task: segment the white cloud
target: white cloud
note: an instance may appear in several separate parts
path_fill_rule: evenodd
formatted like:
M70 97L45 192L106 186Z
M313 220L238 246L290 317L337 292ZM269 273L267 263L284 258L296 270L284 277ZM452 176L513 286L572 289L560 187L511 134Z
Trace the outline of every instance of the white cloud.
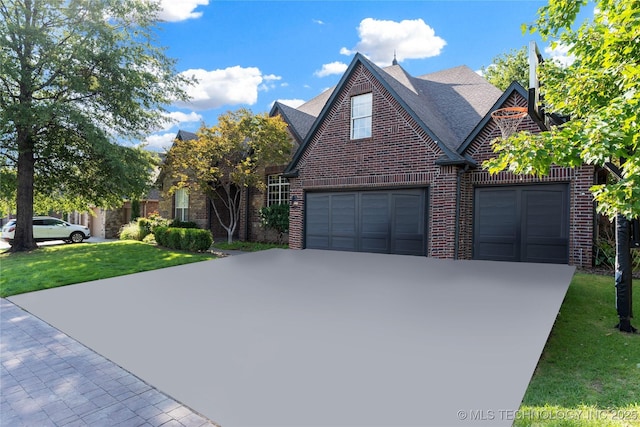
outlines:
M210 0L159 0L161 10L158 16L159 19L164 21L175 22L191 19L196 19L202 17L202 12L195 12L194 9L201 5L207 6Z
M178 132L167 132L169 133L155 134L151 135L144 140L142 145L147 149L153 151L165 151L169 149L173 143Z
M331 75L342 74L345 72L349 65L338 61L327 64L323 64L321 70L318 70L313 74L318 77L323 77Z
M194 112L186 113L178 111L166 113L167 121L163 125L160 131L167 131L172 128L177 126L178 128L183 123L188 123L201 122L203 119L202 115Z
M570 55L569 52L570 46L564 45L559 43L554 47L548 46L544 48L545 53L549 55L551 59L563 67L567 67L571 65L576 59L574 55Z
M350 55L359 52L365 55L378 65L389 65L393 59L394 51L399 62L408 59L421 59L439 55L446 44L445 40L435 35L435 31L421 19L411 20L403 20L399 22L366 18L359 24L358 31L360 40L352 50L344 47L339 52L344 55Z
M198 81L195 85L187 87L186 91L192 100L186 103L176 101L176 105L193 109L199 111L218 108L227 105L247 104L252 105L257 102L258 90L268 90L271 86L266 86L262 83L276 81L281 78L274 75L263 76L260 70L255 67L246 67L235 66L229 68L210 71L199 69L193 69L182 72L187 78L193 77Z
M272 82L281 80L282 78L281 76L277 76L272 74L268 75L263 76L264 84L260 85L258 89L261 91L265 91L265 92L276 88L276 84Z
M323 25L325 24L324 21L317 19L313 19L312 22L319 25Z
M305 103L307 101L305 101L301 99L279 99L278 102L279 102L293 108L296 108Z

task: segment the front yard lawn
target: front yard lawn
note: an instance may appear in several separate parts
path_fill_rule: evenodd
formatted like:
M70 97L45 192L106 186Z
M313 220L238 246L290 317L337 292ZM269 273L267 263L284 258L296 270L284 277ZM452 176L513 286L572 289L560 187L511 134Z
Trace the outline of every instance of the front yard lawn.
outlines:
M613 277L590 274L577 273L572 281L527 391L515 421L515 426L640 426L640 334L623 333L613 328L617 321L615 307L615 290ZM640 280L634 280L634 308L640 311ZM640 327L640 318L636 317L636 321L631 323L636 327Z
M89 243L73 245L46 246L29 253L0 254L0 296L5 297L22 293L100 279L212 259L216 257L210 253L191 253L165 249L135 241L119 241L95 244Z

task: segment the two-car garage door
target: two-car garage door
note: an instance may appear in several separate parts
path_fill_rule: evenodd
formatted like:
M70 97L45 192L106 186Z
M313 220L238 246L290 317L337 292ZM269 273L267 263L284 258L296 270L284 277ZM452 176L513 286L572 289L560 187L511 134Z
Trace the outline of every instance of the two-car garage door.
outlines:
M554 185L530 185L475 188L474 236L474 259L556 263L566 264L568 260L569 223L568 218L568 186L563 184Z
M332 192L310 192L306 194L305 225L305 248L418 255L426 255L428 214L425 188L405 190ZM498 187L480 187L475 189L473 224L473 259L490 260L559 263L564 264L568 263L569 233L568 185L564 184L546 184L542 185L522 185Z
M306 193L305 216L305 248L418 255L426 255L426 201L424 188L403 190Z

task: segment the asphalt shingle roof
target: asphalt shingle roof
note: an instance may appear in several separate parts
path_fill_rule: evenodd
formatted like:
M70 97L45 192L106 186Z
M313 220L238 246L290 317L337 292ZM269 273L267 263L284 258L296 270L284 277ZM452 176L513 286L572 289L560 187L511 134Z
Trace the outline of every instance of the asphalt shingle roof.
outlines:
M290 124L304 141L317 125L318 118L327 104L335 98L334 93L346 81L345 77L355 68L354 64L360 62L371 71L419 123L436 141L450 160L455 161L463 160L460 153L466 137L471 133L479 122L488 114L495 103L501 97L502 92L468 67L464 65L416 77L410 75L400 65L393 65L382 69L360 54L357 54L338 86L331 88L304 104L295 109L280 104L281 110ZM296 163L297 154L290 167ZM304 143L299 153L304 150Z

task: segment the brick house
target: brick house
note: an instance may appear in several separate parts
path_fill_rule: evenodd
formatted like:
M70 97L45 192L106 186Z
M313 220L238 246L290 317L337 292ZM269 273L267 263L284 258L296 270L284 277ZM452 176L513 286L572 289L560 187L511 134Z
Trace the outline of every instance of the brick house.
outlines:
M420 255L451 259L476 259L565 263L580 266L592 265L594 208L589 188L594 182L595 170L590 166L575 168L554 167L548 177L519 176L504 172L492 176L481 167L483 161L493 156L491 141L501 134L490 113L498 108L527 105L527 92L515 82L503 93L465 65L418 77L411 76L396 63L383 69L357 53L337 86L296 109L276 104L271 114L282 114L301 145L283 174L289 179L291 201L289 245L294 249L310 248ZM518 128L537 132L540 128L527 116Z
M241 199L240 220L234 234L234 239L246 241L276 241L278 237L275 232L263 228L260 223L259 212L261 208L272 204L289 202L289 181L281 175L287 165L272 165L259 172L264 175L266 188L263 192L252 188L242 190ZM158 212L162 217L195 222L199 227L210 230L215 240L226 241L227 233L220 223L214 212L209 197L202 193L183 189L177 191L172 195L167 193L172 184L169 178L161 172L158 180L161 193ZM272 114L279 114L299 125L302 121L302 116L295 110L277 102L272 109ZM186 141L194 139L198 136L191 132L180 130L175 139ZM228 221L228 211L219 200L213 200L224 222ZM297 150L300 140L298 135L290 131L294 128L289 126L292 143L292 155Z

